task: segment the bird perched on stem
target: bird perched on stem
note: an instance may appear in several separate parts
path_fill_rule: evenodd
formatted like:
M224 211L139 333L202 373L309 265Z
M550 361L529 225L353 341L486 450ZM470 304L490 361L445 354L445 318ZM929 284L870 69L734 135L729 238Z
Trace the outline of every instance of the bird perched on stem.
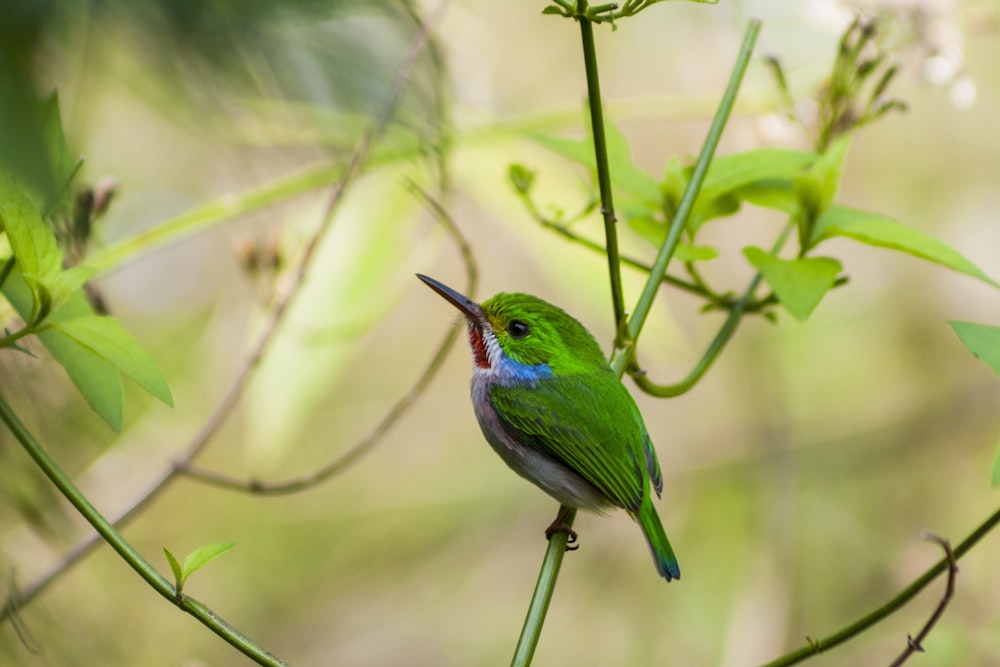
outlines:
M577 536L561 523L567 510L578 509L600 512L621 507L641 526L659 574L668 581L681 577L677 561L651 500L651 487L659 497L662 490L662 477L657 458L640 413L631 395L610 367L592 333L565 311L533 295L502 292L479 304L431 278L418 274L418 278L458 309L466 317L474 364L471 391L475 413L485 438L508 466L560 502L563 510L547 532L567 531L572 541Z

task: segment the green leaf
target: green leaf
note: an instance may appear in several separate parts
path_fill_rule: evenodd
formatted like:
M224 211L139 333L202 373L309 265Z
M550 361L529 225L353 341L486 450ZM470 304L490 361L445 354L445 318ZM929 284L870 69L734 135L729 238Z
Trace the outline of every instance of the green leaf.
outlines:
M38 334L38 338L57 362L63 367L70 379L93 410L108 423L115 432L122 431L123 391L120 375L116 367L110 362L57 329L50 328Z
M1000 327L961 321L950 321L949 323L962 342L972 353L975 357L981 360L992 368L1000 376Z
M46 327L38 333L38 338L53 357L65 370L70 379L93 410L106 421L113 430L121 431L123 396L119 372L113 364L71 338L52 325L62 320L90 316L94 314L82 291L77 291L64 304L48 318ZM32 294L16 266L2 286L3 294L23 319L27 321L31 314L34 301Z
M742 200L759 207L782 211L789 214L795 213L799 207L794 185L794 179L770 178L760 180L735 190L733 195Z
M749 245L743 251L749 262L759 270L787 310L799 321L805 321L819 303L825 294L833 285L842 267L837 259L822 257L814 257L786 260L776 257L767 251Z
M235 546L236 542L223 542L205 546L195 550L190 553L185 557L182 570L183 574L181 581L182 587L189 576Z
M773 179L794 177L806 167L816 162L818 157L813 153L786 149L764 148L714 158L705 179L699 198L711 199L755 183Z
M820 196L818 213L822 213L833 203L841 178L845 159L850 143L850 135L844 135L832 143L828 149L812 166L809 171L819 188L818 192Z
M660 199L660 190L655 178L635 165L632 160L627 138L611 121L605 119L605 132L609 166L612 183L623 192L627 193L641 200L648 206L658 208ZM527 136L544 147L586 167L596 171L596 162L593 145L590 138L579 140L552 136L530 131Z
M168 549L164 547L163 550L172 572L174 576L176 593L180 593L183 586L183 571L180 564L172 553Z
M784 149L757 149L714 158L708 172L689 221L689 229L695 231L707 221L736 213L740 209L741 192L755 183L780 179L792 179L805 168L816 161L817 156L813 153ZM693 166L685 169L685 179L689 179L693 171Z
M163 377L152 358L116 318L103 316L90 315L74 319L53 323L55 328L79 344L110 362L121 371L128 375L151 394L166 404L172 406L172 397Z
M627 219L627 224L643 238L655 247L659 248L665 240L668 229L665 223L646 216L639 216ZM685 262L692 261L706 261L718 257L718 251L710 246L696 246L688 244L680 243L676 247L674 256L677 260Z
M1000 285L957 251L927 234L904 225L886 216L838 205L831 205L818 221L813 235L816 241L838 236L847 237L869 245L901 251L938 264L981 280L995 287Z
M23 274L35 276L41 283L62 270L62 255L53 232L43 221L35 204L21 188L10 174L0 171L0 225L6 233L9 244Z
M833 143L830 147L810 168L793 179L793 185L797 206L792 213L796 222L800 247L806 252L817 244L815 232L819 217L832 205L842 173L844 160L849 144L848 136L844 136Z

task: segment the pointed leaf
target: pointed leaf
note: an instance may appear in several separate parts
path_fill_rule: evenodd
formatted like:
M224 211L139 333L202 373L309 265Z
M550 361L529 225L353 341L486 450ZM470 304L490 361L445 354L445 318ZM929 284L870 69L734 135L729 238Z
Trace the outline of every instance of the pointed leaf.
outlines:
M172 406L172 397L165 381L151 356L145 351L131 333L126 330L116 318L92 315L75 319L62 321L54 324L55 328L67 336L110 362L121 371L128 375L151 394L166 404Z
M38 338L66 372L70 379L93 410L106 421L114 431L119 432L122 426L123 392L119 370L110 362L56 328L50 328L38 334Z
M116 431L121 430L123 396L119 372L113 364L52 326L61 320L93 316L93 312L82 291L77 290L64 305L49 316L46 327L38 334L38 338L56 361L63 367L70 379L93 410L100 416ZM32 294L16 266L2 286L2 293L26 322L31 314L34 301Z
M627 224L643 238L655 247L659 248L665 240L668 229L665 223L643 216L628 218ZM679 242L675 250L674 258L682 262L695 261L706 261L718 257L718 251L710 246L696 246Z
M777 257L757 247L749 246L742 251L752 265L759 270L787 310L799 321L805 321L831 287L842 268L840 262L832 258L814 257L786 260Z
M964 345L971 351L974 356L988 365L1000 376L1000 327L986 325L962 321L950 321L949 323L957 334Z
M938 240L922 232L904 225L886 216L838 205L831 205L818 221L814 233L814 239L819 240L839 236L847 237L866 244L901 251L938 264L981 280L995 287L1000 285L960 253Z
M760 180L735 190L733 195L742 200L759 207L782 211L791 214L798 210L798 202L795 191L793 179L770 178Z
M51 294L53 312L57 311L78 292L88 280L96 274L97 270L91 267L81 265L60 272L47 281L47 286Z
M179 563L173 554L168 549L164 547L163 550L172 572L174 576L176 593L180 593L182 589L183 571Z
M35 204L8 173L0 171L0 225L6 233L10 247L22 273L38 277L42 282L62 269L62 255L53 232L43 221Z
M611 180L619 188L649 205L659 206L660 194L659 187L654 177L635 165L632 160L627 138L610 120L605 119L605 134ZM537 143L571 160L591 169L596 169L596 162L593 145L590 139L576 140L529 132L528 136Z
M182 585L190 575L235 546L236 542L223 542L205 546L195 550L185 557L183 565L183 576L181 581Z
M705 179L699 198L711 199L763 180L782 178L792 178L806 167L816 162L818 157L813 153L786 149L766 148L746 151L714 158Z

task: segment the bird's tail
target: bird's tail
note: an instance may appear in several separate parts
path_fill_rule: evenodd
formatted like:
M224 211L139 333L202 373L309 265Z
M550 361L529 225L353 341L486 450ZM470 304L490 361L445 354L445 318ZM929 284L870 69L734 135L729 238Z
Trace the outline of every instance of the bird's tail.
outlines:
M648 495L643 501L635 517L643 531L651 552L657 569L660 575L668 581L681 578L678 563L652 502Z

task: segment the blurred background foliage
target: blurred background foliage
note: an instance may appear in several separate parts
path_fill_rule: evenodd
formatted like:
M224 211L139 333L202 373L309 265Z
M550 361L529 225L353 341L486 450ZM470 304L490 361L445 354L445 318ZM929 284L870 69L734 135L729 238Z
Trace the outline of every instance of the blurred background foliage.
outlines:
M536 657L539 665L753 665L841 626L888 598L941 555L920 536L928 530L957 542L998 504L986 476L998 434L1000 383L957 340L946 319L996 323L998 296L989 286L902 255L831 240L852 281L829 294L808 322L747 320L716 367L693 392L665 402L637 394L667 478L661 514L685 570L682 582L666 587L653 573L638 532L625 516L579 519L582 548L568 556ZM341 208L288 319L240 405L200 461L215 469L273 480L310 471L362 438L415 379L454 315L411 277L417 269L460 287L462 270L454 247L407 188L407 180L448 190L446 205L473 245L486 294L525 290L565 306L606 342L612 338L605 259L539 228L522 208L504 176L511 161L536 170L536 197L571 212L590 196L584 173L522 136L523 129L582 136L583 71L575 25L540 13L543 3L450 2L417 60L391 126ZM115 198L90 239L91 257L212 202L237 207L247 190L344 161L384 102L432 3L343 1L83 2L8 0L0 7L0 160L44 192L58 193L67 173L44 149L46 127L33 109L55 90L69 146L86 158L74 184L117 182ZM124 532L162 571L161 546L178 553L232 539L238 546L189 581L186 589L291 664L495 664L508 661L534 582L555 503L507 471L483 443L467 397L468 355L458 348L416 408L363 461L319 487L289 497L255 498L181 480ZM995 279L999 277L1000 135L992 130L1000 110L1000 6L995 2L836 3L748 0L711 6L666 2L597 35L607 113L629 137L636 163L659 174L669 156L696 154L749 16L765 21L757 53L780 57L805 115L854 9L896 12L894 53L903 68L893 92L910 108L860 132L849 155L839 201L896 217L953 245ZM191 233L134 245L94 282L108 306L149 347L169 379L177 407L171 411L130 388L124 433L112 435L43 354L0 356L0 388L29 426L107 515L115 515L173 460L235 376L293 262L321 219L328 192L304 186L221 225L219 215ZM155 596L108 549L100 549L18 614L21 638L9 623L0 628L0 665L220 665L246 662L229 647ZM0 436L0 558L4 593L47 572L85 531L5 431ZM956 597L913 665L1000 665L1000 541L992 534L961 562ZM640 341L643 365L661 383L685 375L717 328L722 315L697 313L697 300L667 288ZM751 69L720 152L768 145L808 148L809 140L782 116L769 70L760 60ZM703 270L716 284L744 285L752 273L738 250L773 238L783 219L749 209L702 232L722 253ZM925 620L940 596L941 581L886 623L812 664L886 664ZM623 228L624 251L648 257L648 244ZM626 303L637 296L643 276L625 269ZM577 223L579 231L600 239L598 214Z

